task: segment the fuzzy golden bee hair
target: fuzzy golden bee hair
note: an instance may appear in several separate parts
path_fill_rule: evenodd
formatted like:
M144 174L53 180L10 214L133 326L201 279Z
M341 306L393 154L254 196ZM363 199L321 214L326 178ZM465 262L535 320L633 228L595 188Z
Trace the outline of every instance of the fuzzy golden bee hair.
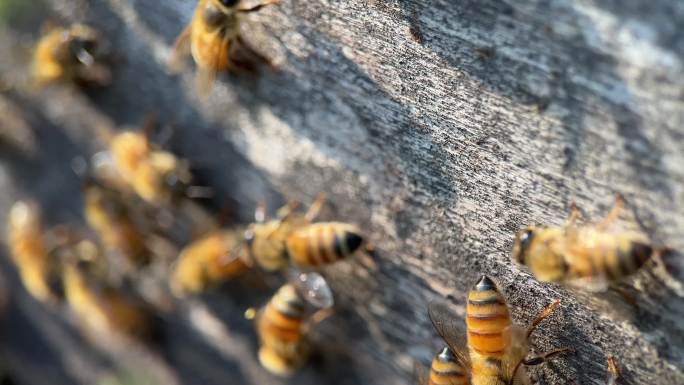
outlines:
M58 274L58 265L54 257L50 252L45 239L40 210L36 202L18 201L11 207L8 217L8 242L11 258L18 269L21 280L27 291L35 298L43 302L54 303L59 297L59 290L57 290Z
M307 337L311 329L329 315L333 303L332 294L325 280L319 275L315 273L300 274L301 279L297 279L282 286L262 309L257 317L256 327L260 342L259 361L263 367L272 373L281 376L289 376L307 362L310 351L310 346ZM311 304L320 310L311 313Z
M235 277L241 274L248 269L248 265L245 261L240 246L242 242L243 230L228 230L222 229L213 231L188 245L181 252L172 273L170 282L172 290L176 295L181 296L188 294L202 292L210 286Z
M84 212L87 223L96 232L106 249L118 257L118 261L124 270L131 271L150 262L150 252L146 245L144 236L140 228L132 219L129 207L125 203L121 194L92 180L87 180L83 186L84 202Z
M133 191L144 200L156 206L169 205L185 193L188 186L191 181L191 176L188 163L169 152L160 150L154 147L144 132L123 131L110 138L109 153L113 164L124 183L130 186ZM147 125L153 124L152 119Z
M177 39L171 61L171 68L175 71L181 70L183 58L190 54L198 68L200 85L205 91L214 79L217 73L228 71L251 70L254 61L268 62L267 59L247 45L240 36L240 25L245 14L257 11L267 5L278 4L280 0L263 0L258 4L250 6L244 5L245 1L235 0L200 0L197 6L191 21Z
M39 85L60 81L70 81L87 84L102 85L110 84L111 78L111 73L105 62L108 55L107 49L99 33L92 28L82 24L74 24L68 27L61 27L49 28L47 32L38 42L34 53L33 74L34 81Z
M512 255L515 261L526 266L537 279L544 282L557 282L584 288L593 291L603 291L611 284L633 274L654 257L665 252L668 248L655 248L644 235L637 232L609 228L624 206L624 199L619 196L613 209L600 223L576 226L579 210L573 205L570 215L564 226L558 227L539 227L531 226L519 232L514 243Z

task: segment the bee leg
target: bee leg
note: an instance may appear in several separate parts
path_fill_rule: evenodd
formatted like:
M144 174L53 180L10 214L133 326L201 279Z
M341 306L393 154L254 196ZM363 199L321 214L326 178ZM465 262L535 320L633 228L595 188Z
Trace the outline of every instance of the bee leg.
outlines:
M616 285L611 285L610 288L620 295L625 301L633 307L637 308L637 300L636 296L631 293L627 290L629 286L624 284L614 284Z
M516 365L512 373L511 378L507 385L513 385L516 378L516 373L521 365L532 366L539 365L559 354L566 352L574 352L574 349L570 348L559 348L541 355L535 356L528 359L522 358Z
M560 304L560 300L557 299L540 312L528 328L527 330L526 337L528 339L539 323L549 316L556 307Z
M302 335L308 335L311 330L316 326L334 314L335 310L331 307L323 308L317 311L303 324L302 329Z
M246 13L254 12L259 10L265 6L270 5L275 5L280 3L280 0L265 0L261 3L256 5L249 8L240 8L236 11Z
M191 54L191 35L192 27L190 23L181 33L176 40L173 49L169 62L168 66L171 73L178 73L182 71L184 66L183 63L183 58Z
M564 347L566 348L561 348L550 351L537 356L526 359L521 360L521 363L526 366L534 366L539 365L562 353L570 352L571 353L575 351L573 348Z
M80 80L84 82L94 84L100 86L104 86L110 84L112 77L110 69L106 66L101 64L94 64L84 67L79 67L76 72L76 77Z
M574 226L580 214L579 210L577 206L576 202L572 201L570 205L570 210L569 215L565 223L564 227L568 228Z
M325 193L319 193L314 201L309 208L309 209L305 215L306 219L311 222L315 220L319 215L323 205L325 204L326 197Z
M621 194L617 194L616 197L614 206L604 219L595 226L600 229L605 229L618 218L625 205L625 199Z
M615 385L617 382L618 377L619 379L619 370L612 354L609 354L607 359L609 376L607 380L606 385Z

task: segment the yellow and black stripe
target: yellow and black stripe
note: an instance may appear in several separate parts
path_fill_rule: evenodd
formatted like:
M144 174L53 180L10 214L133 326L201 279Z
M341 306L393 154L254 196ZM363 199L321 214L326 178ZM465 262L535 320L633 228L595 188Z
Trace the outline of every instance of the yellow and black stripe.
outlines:
M287 252L292 262L300 266L318 267L324 265L334 263L351 255L358 250L364 241L357 228L349 224L336 222L322 222L309 225L294 232L287 238Z
M469 380L467 372L462 364L448 347L444 347L433 359L430 370L428 385L469 385Z
M510 314L505 300L492 280L486 276L482 276L469 293L468 297L466 325L473 377L473 385L481 384L501 383L502 375L502 362L511 342L509 331L511 324Z
M292 284L286 284L280 288L263 309L257 321L257 330L261 344L259 359L263 367L276 374L285 375L295 370L305 360L302 347L303 339L302 330L306 313L306 304Z

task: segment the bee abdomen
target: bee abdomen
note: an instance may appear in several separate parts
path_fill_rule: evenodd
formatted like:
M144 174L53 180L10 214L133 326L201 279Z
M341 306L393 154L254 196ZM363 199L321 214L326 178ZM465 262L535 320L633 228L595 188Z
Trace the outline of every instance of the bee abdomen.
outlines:
M509 312L505 301L492 280L484 275L469 293L467 308L467 316L466 321L469 346L478 353L487 356L499 356L503 354L510 342L510 336L505 332L511 324Z
M624 242L606 256L605 266L606 274L610 279L615 280L628 276L634 273L646 263L651 257L653 253L653 249L651 245L641 242L628 240Z
M347 224L331 222L333 223L318 223L310 225L293 233L287 240L287 250L290 257L294 263L303 266L319 266L336 262L351 255L359 249L363 242L363 238L355 228Z
M459 361L458 361L449 348L445 347L441 352L437 354L433 360L431 365L428 385L463 385L468 384L468 378L464 369Z

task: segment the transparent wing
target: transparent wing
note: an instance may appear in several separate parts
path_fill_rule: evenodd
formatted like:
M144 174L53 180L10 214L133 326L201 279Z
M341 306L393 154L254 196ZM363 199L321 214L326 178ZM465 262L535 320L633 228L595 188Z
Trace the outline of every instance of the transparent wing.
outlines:
M315 272L308 272L304 273L293 270L288 273L291 277L291 281L306 300L317 308L331 308L334 304L334 300L332 291L324 277Z
M444 303L431 302L428 306L428 314L435 329L448 346L459 361L466 369L470 370L470 363L466 349L467 343L465 326L458 322L458 317L451 312Z

